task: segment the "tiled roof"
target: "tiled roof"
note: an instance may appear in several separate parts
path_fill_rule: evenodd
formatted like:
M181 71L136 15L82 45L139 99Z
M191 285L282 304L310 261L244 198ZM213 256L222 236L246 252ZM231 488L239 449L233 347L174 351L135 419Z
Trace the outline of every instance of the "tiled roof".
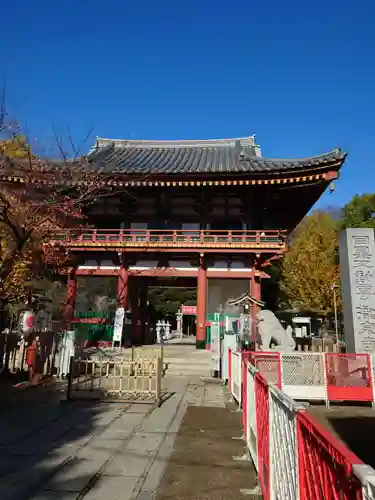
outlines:
M92 169L98 169L108 173L141 174L163 174L167 175L190 174L210 174L247 173L251 174L284 173L291 171L328 167L334 164L342 164L347 154L337 150L318 156L299 159L271 159L260 156L260 148L255 143L255 138L252 136L247 138L198 141L135 141L103 139L98 138L96 144L87 157L89 165Z

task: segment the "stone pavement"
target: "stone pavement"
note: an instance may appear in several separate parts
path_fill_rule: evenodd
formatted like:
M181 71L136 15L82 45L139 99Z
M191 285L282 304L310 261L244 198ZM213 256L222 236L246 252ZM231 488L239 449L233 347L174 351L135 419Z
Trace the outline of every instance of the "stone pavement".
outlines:
M256 487L256 473L251 463L242 459L244 454L244 441L233 438L240 427L240 413L233 411L229 408L221 408L189 406L181 424L179 432L176 438L173 451L168 461L162 481L157 490L156 500L240 500L244 499L251 500L254 496L245 495Z
M198 380L194 381L179 377L166 380L166 388L171 395L160 408L153 409L150 405L83 402L64 403L59 388L31 389L18 401L14 399L8 403L3 399L0 408L0 424L3 431L0 435L0 468L1 500L71 500L75 499L96 500L150 500L154 498L174 446L175 439L188 406L225 408L227 390L219 384L205 383ZM240 426L235 434L241 434Z

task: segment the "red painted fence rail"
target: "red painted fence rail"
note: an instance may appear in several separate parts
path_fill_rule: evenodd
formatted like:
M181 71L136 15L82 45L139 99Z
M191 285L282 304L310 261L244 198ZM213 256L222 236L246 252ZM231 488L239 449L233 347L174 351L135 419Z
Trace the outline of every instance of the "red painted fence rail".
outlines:
M299 484L301 500L362 500L362 486L359 480L353 475L353 465L362 463L360 459L336 438L325 429L306 411L298 411L297 416L297 435L299 466Z
M312 400L320 400L328 402L354 401L361 402L375 403L373 370L375 374L375 366L369 354L358 354L293 352L289 353L261 352L244 351L242 354L244 359L249 361L265 378L268 382L276 385L279 389L284 390L293 398L307 401Z
M373 400L372 378L370 356L367 354L349 354L325 353L325 362L328 398L329 401L359 401L368 402Z
M243 352L240 373L237 368L241 353L229 351L229 380L228 386L233 396L242 407L242 422L247 445L255 466L264 500L375 500L375 470L365 464L349 449L314 418L301 403L297 403L263 375L260 370L264 369L266 374L277 374L276 381L283 375L277 368L278 353L257 353ZM344 390L372 391L372 379L368 367L372 365L368 355L341 355L331 354L326 358L321 358L327 360L327 383L335 393L331 394L332 398L348 394ZM241 397L238 397L237 385L241 384ZM238 377L239 373L242 381L236 379L235 383L233 377Z

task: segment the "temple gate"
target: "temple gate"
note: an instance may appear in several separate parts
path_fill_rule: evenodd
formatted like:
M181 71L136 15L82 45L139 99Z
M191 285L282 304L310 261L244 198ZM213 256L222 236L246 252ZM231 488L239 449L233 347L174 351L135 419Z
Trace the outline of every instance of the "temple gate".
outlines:
M117 292L117 307L132 310L132 342L140 344L144 341L147 310L147 290L151 279L165 280L172 277L189 287L193 282L197 287L197 317L196 340L197 348L205 348L207 317L222 308L226 313L231 314L231 302L245 292L250 292L257 301L261 301L262 280L267 278L266 268L273 259L281 258L286 249L288 235L311 208L338 173L347 155L338 150L316 157L297 159L270 159L262 157L254 136L248 138L198 141L138 141L99 139L87 158L88 167L105 172L105 187L115 193L111 196L99 197L97 202L87 207L86 213L91 227L80 234L67 231L55 235L54 242L69 247L76 257L77 266L69 272L66 317L68 325L72 322L77 291L76 276L116 276L118 281ZM255 318L258 308L254 306L251 311Z

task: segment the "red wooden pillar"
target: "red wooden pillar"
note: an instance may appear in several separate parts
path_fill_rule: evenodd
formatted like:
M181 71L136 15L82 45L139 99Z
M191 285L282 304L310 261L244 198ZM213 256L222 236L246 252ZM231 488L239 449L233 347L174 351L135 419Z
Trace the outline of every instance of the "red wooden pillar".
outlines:
M251 272L251 284L250 288L252 297L261 302L261 288L260 277L256 275L256 268L253 264ZM260 309L259 306L254 305L251 307L252 327L252 339L254 343L254 349L257 341L257 315Z
M128 269L121 265L119 272L117 288L117 307L123 307L126 311L128 308L129 299L128 280Z
M67 330L72 330L72 322L74 315L76 299L77 291L76 269L74 268L69 271L67 286L67 298L65 308L65 321Z
M201 255L198 271L197 294L197 313L196 336L196 349L205 349L206 337L206 306L207 284L207 272L204 261L203 257Z

